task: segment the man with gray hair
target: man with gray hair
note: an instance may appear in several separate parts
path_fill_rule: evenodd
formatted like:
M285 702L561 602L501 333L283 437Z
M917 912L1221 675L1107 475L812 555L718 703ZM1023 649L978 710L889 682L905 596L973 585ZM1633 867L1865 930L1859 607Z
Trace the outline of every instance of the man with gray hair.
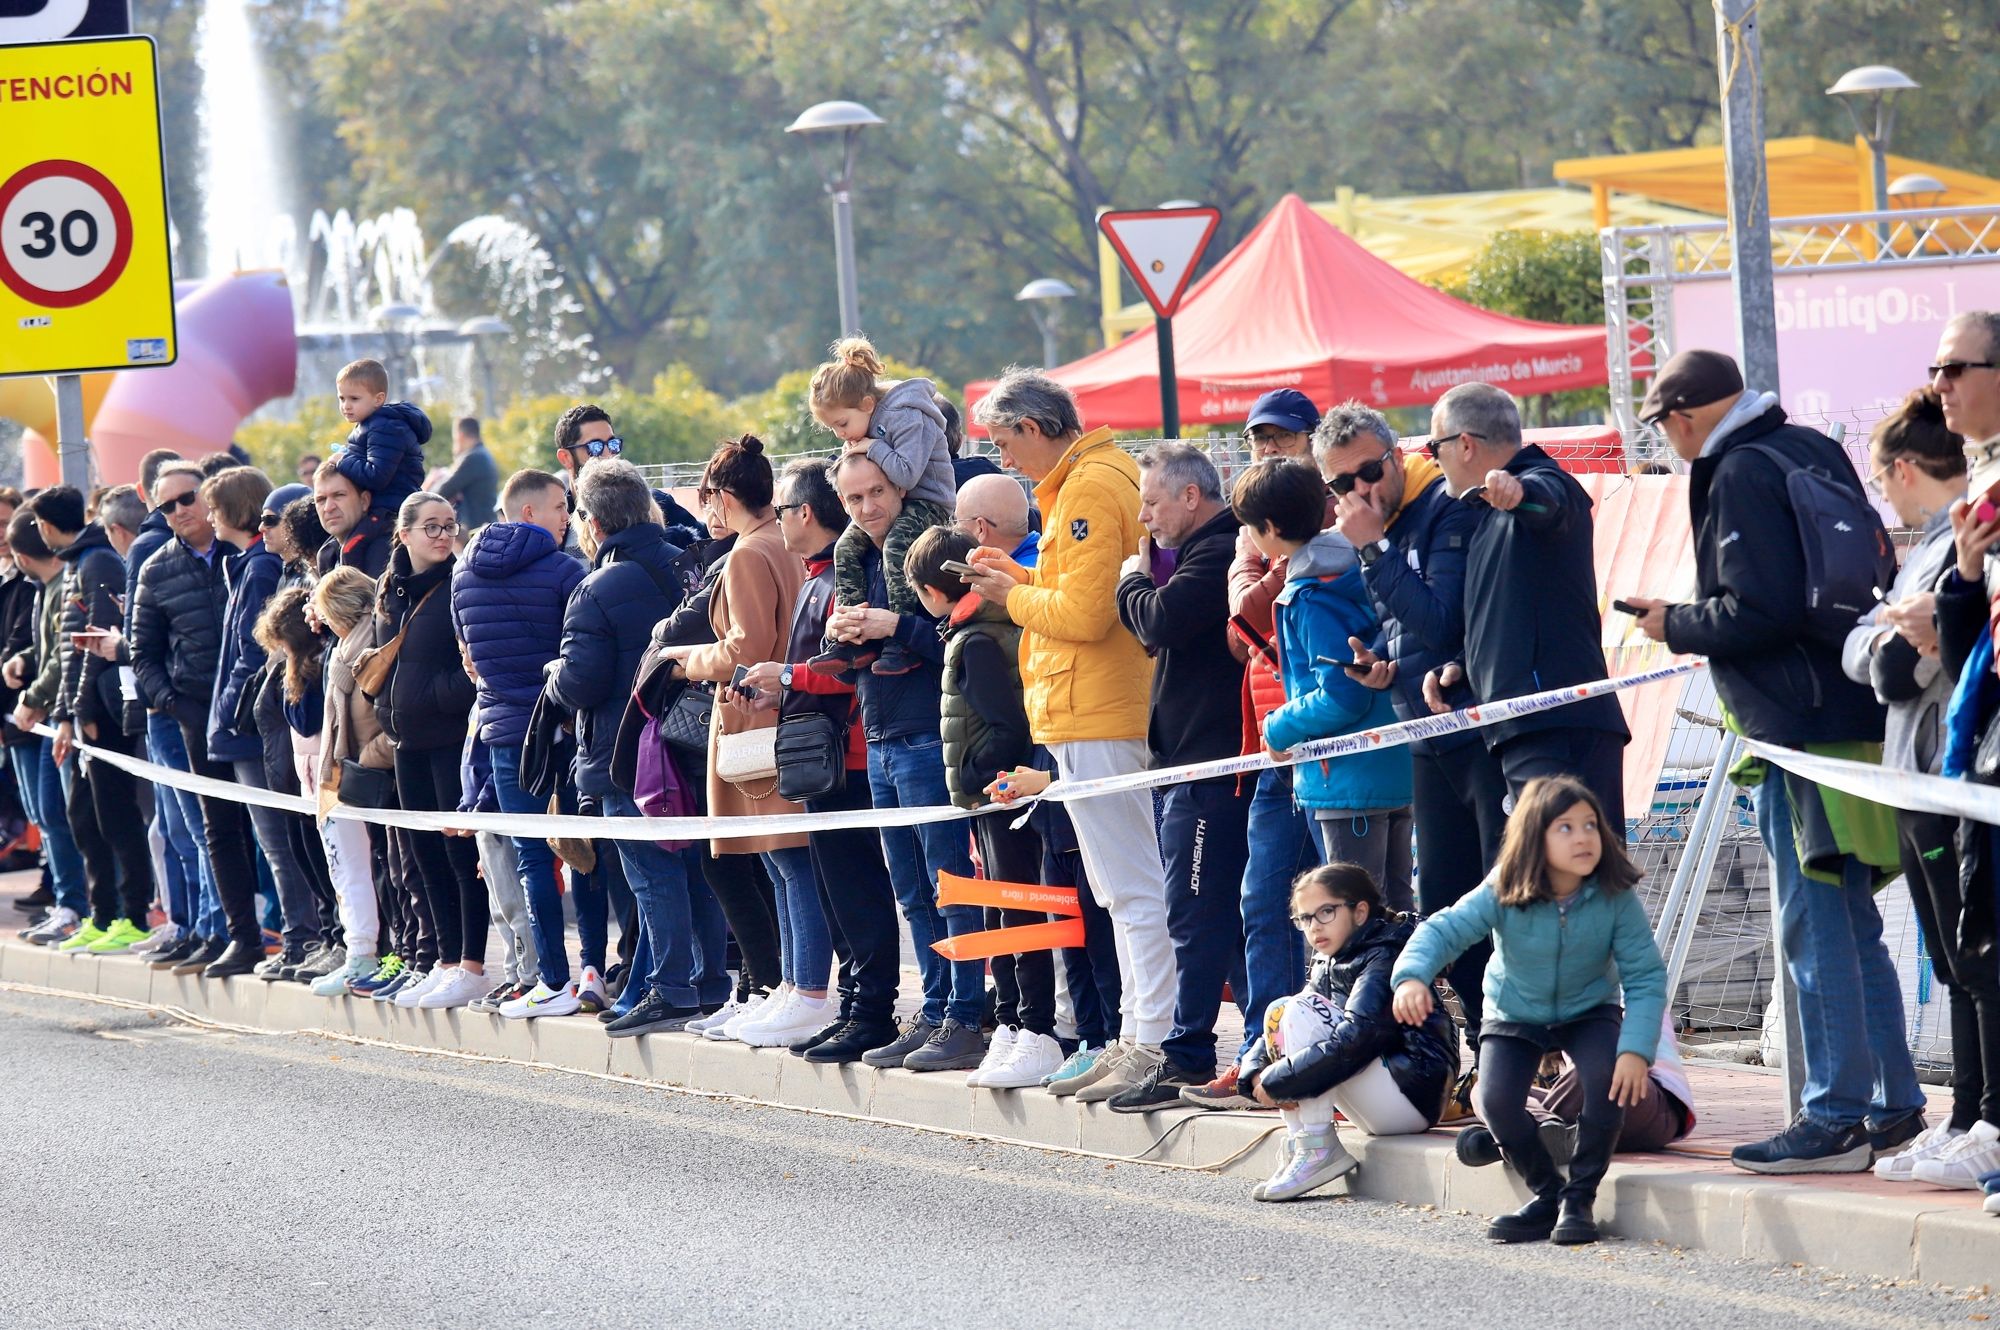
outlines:
M1242 723L1241 669L1229 645L1228 579L1239 523L1221 491L1220 475L1203 451L1186 443L1162 443L1140 457L1139 520L1151 534L1123 564L1116 594L1120 621L1155 658L1147 740L1154 766L1172 767L1235 756ZM1242 991L1243 956L1240 888L1246 862L1250 789L1233 776L1171 785L1165 790L1159 836L1166 873L1168 931L1174 945L1178 975L1173 1028L1163 1045L1165 1060L1136 1085L1108 1099L1113 1112L1143 1112L1178 1101L1181 1088L1204 1085L1216 1072L1215 1022L1225 979ZM1151 555L1154 543L1176 555L1171 575L1157 582Z
M1449 390L1434 407L1427 451L1442 467L1450 492L1476 509L1480 518L1468 549L1465 594L1465 641L1462 656L1427 673L1423 693L1433 712L1451 710L1450 687L1468 681L1474 701L1492 702L1607 678L1594 561L1592 504L1581 485L1536 445L1523 446L1517 405L1505 391L1486 383L1468 383ZM1617 697L1606 695L1486 727L1481 732L1508 781L1510 804L1535 777L1565 773L1584 781L1602 800L1613 836L1624 837L1623 748L1630 736Z
M1439 464L1427 456L1401 452L1395 432L1379 412L1351 399L1327 412L1313 437L1313 456L1336 504L1335 527L1356 548L1365 587L1383 627L1374 642L1349 641L1356 666L1348 674L1367 687L1388 689L1399 720L1428 716L1422 681L1431 670L1459 658L1463 649L1466 556L1480 516L1473 506L1452 500ZM1416 903L1425 916L1451 905L1480 883L1497 858L1505 817L1506 784L1497 761L1473 731L1413 743L1413 816L1421 871ZM1483 1006L1482 978L1491 947L1484 942L1463 954L1448 970L1453 989L1461 998L1469 1041L1476 1052ZM1459 706L1472 701L1462 683L1446 699ZM1389 899L1391 909L1408 910L1412 901Z

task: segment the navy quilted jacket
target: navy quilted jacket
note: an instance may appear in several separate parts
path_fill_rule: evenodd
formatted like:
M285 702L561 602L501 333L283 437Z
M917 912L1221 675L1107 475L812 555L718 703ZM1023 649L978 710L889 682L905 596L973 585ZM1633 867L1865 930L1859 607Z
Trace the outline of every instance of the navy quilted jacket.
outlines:
M451 613L455 632L467 647L478 674L479 737L489 746L520 743L526 732L529 715L544 683L544 666L558 655L566 605L589 569L579 560L562 552L548 531L527 523L498 522L486 526L468 548L456 572L451 591Z

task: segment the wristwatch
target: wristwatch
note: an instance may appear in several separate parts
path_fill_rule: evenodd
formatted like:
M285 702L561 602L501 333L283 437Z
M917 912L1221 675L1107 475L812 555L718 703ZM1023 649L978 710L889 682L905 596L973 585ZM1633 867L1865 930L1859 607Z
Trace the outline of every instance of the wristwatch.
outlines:
M1386 537L1372 543L1358 547L1357 555L1363 566L1371 566L1380 558L1390 553L1392 549L1391 543Z
M793 682L793 665L786 664L781 667L779 677L781 690L788 691L792 690Z

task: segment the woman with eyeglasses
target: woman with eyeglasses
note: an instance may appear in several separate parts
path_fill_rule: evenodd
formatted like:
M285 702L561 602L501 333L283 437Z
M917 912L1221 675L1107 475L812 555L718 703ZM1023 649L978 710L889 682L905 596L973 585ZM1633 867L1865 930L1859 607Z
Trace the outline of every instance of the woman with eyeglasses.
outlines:
M1276 1172L1252 1190L1254 1200L1291 1201L1351 1170L1357 1163L1340 1143L1333 1123L1336 1110L1353 1127L1373 1136L1415 1134L1435 1125L1458 1060L1457 1031L1439 1003L1419 1025L1402 1025L1395 1016L1390 978L1400 952L1417 927L1416 917L1389 909L1373 876L1356 864L1332 863L1302 873L1292 885L1291 922L1305 938L1315 956L1304 990L1269 1006L1260 1035L1241 1059L1238 1084L1260 1104L1279 1109L1286 1128Z
M386 682L374 696L376 716L394 746L395 783L400 807L413 811L455 811L461 799L460 759L476 689L464 669L450 614L450 589L459 526L453 504L434 493L420 490L405 499L396 519L396 548L380 584L375 623L377 650L395 652ZM392 1000L400 1007L434 1009L464 1007L487 992L484 968L490 907L471 839L413 830L407 835L418 882L435 930L438 960L431 973L402 987Z

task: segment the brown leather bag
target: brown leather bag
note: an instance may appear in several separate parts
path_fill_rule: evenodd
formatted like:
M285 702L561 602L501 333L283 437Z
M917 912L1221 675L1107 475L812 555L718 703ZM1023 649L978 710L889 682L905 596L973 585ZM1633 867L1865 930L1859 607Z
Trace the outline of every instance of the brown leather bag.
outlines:
M433 586L418 602L393 638L388 642L364 650L356 657L353 671L357 688L369 697L378 697L386 686L409 627L439 587Z

